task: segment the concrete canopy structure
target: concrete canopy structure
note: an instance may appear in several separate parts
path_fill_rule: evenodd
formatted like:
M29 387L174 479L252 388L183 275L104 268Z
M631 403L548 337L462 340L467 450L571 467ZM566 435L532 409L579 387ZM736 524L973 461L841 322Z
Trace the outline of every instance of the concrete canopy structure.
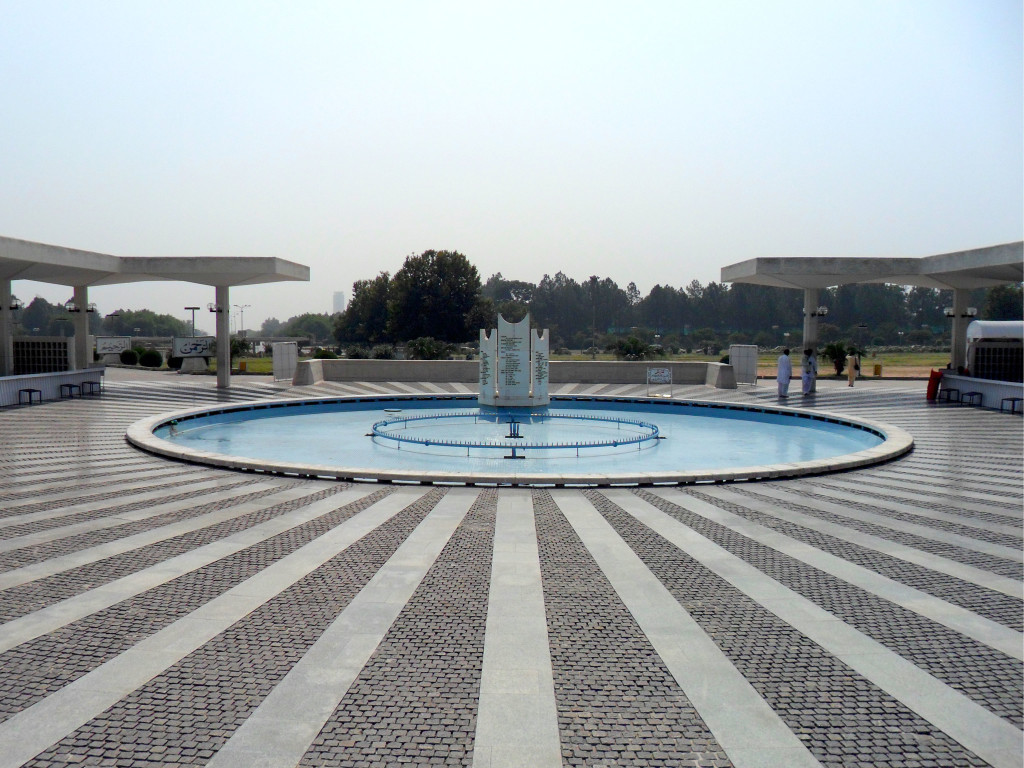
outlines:
M83 309L88 307L88 287L148 281L180 281L215 287L214 309L217 313L218 387L228 387L230 379L229 287L285 281L309 281L309 267L276 257L122 257L9 238L0 237L0 375L10 375L13 371L12 280L23 279L72 287L74 304ZM87 312L75 313L76 367L85 368L89 361Z
M917 258L772 257L752 259L725 267L721 271L721 282L743 283L804 290L803 347L816 347L818 339L818 297L820 289L855 283L881 283L927 287L954 291L951 364L954 369L965 363L965 328L971 317L966 313L969 290L1024 281L1024 241Z

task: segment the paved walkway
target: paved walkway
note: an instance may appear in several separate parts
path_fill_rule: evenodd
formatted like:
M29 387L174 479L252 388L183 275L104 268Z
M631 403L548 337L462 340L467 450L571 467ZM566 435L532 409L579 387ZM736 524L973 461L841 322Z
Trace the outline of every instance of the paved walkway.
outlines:
M111 370L102 397L0 410L0 766L531 766L684 766L756 768L803 766L1023 766L1022 418L958 406L927 406L922 382L822 383L815 398L788 403L896 423L915 435L916 450L896 462L839 475L752 484L586 490L360 485L226 472L167 461L132 449L122 440L126 425L147 415L187 407L260 398L417 391L410 384L334 384L294 389L262 377L237 377L230 392L217 392L212 379ZM731 391L677 387L676 396L775 403L773 383ZM643 395L643 387L585 387L596 394ZM422 385L419 392L469 391L463 385Z

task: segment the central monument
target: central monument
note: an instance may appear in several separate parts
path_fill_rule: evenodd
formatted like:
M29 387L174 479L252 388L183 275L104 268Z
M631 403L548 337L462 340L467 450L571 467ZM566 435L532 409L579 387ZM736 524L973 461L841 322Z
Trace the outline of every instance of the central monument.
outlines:
M529 314L519 323L509 323L499 314L497 329L480 331L479 400L480 405L499 407L518 407L529 408L547 406L550 401L548 390L549 358L549 334L546 329L542 332L531 330Z

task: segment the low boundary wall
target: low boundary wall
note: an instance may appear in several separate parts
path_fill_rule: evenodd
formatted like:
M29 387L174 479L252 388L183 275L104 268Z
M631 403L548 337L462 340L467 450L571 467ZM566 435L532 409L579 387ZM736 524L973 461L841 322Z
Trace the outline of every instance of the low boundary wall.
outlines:
M0 378L0 406L18 405L19 399L19 390L26 388L39 389L42 400L59 400L60 384L76 384L80 385L85 381L103 381L104 371L102 367L70 371L19 375Z
M451 382L473 384L479 381L479 361L451 360L428 361L414 360L317 359L299 362L293 381L296 386L313 385L326 381L347 382ZM552 361L549 365L550 384L645 384L647 367L671 368L674 385L702 385L723 389L736 389L736 382L733 368L727 364L708 362L664 362Z
M1024 397L1024 384L1017 382L1012 382L975 378L944 372L941 379L940 388L945 389L954 388L959 389L961 397L966 392L978 391L982 393L982 401L980 405L985 408L1000 409L1002 398L1019 397Z

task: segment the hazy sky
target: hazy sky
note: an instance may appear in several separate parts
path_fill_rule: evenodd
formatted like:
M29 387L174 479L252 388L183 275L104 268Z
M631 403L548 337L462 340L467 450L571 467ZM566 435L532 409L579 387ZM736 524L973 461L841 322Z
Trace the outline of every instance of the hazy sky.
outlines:
M307 311L330 311L332 293L383 270L395 273L407 255L433 248L464 252L482 274L534 281L560 270L580 280L593 273L641 288L718 280L722 266L758 256L919 256L1019 240L1024 229L1024 81L1022 77L1022 4L1015 0L751 0L576 2L286 1L0 0L0 235L120 255L275 255L311 266L312 282L233 289L231 302L248 304L246 326ZM187 318L183 305L213 301L213 289L185 284L148 283L91 290L100 311L145 307ZM64 301L68 289L16 280L16 295Z

